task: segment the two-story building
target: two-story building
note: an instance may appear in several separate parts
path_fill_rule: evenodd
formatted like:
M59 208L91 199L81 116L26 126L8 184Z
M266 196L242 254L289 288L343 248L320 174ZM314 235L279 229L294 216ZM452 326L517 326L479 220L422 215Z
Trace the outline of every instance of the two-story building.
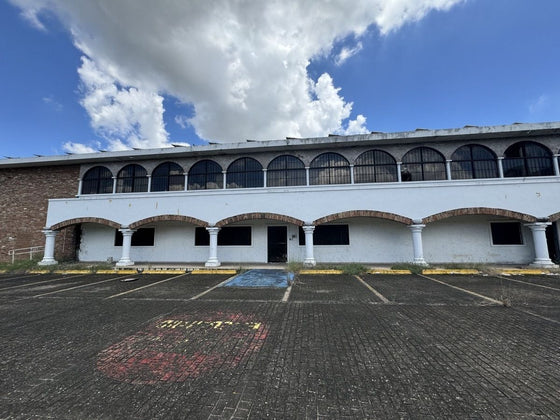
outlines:
M3 170L44 170L50 168L72 168L75 196L50 196L44 224L45 250L41 264L55 264L60 231L72 230L74 251L80 261L116 261L119 266L141 263L176 263L218 266L222 263L264 263L300 261L306 264L358 262L367 264L405 262L421 264L446 262L551 265L559 258L560 189L560 122L487 127L467 126L462 128L315 138L303 138L143 150L2 160L0 164L0 189Z

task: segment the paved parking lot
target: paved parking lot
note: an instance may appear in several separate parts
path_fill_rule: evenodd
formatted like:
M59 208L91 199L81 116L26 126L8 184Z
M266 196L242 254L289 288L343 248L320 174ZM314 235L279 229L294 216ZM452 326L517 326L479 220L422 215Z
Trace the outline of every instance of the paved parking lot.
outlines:
M2 370L0 381L0 418L113 419L190 418L194 419L251 418L352 419L359 418L502 418L507 419L560 418L560 277L547 276L511 276L329 275L297 275L290 289L220 287L231 275L48 275L0 275L0 298Z

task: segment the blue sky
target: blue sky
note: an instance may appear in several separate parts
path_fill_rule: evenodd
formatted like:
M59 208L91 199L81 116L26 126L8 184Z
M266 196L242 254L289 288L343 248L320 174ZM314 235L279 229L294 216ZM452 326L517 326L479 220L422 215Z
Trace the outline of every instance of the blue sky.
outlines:
M344 134L374 131L406 131L421 128L450 128L468 125L493 125L560 120L560 2L553 0L436 0L362 1L346 14L334 6L314 15L305 10L298 12L251 6L251 0L233 2L240 8L224 7L216 14L216 4L203 10L185 9L164 13L142 0L133 12L108 0L104 8L82 8L67 0L0 0L0 156L18 157L134 147L159 147L175 143L203 144L206 140L223 142L250 139L275 139L287 136L320 136L334 132ZM423 3L423 8L411 17L411 6ZM380 11L370 12L374 4Z

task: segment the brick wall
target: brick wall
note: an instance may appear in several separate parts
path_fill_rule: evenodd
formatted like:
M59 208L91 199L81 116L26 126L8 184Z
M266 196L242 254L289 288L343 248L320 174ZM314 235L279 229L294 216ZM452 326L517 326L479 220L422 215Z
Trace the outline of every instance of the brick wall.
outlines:
M44 246L44 236L41 231L45 226L49 198L65 198L75 196L78 188L79 166L49 166L45 167L15 168L0 169L0 262L9 261L8 250L33 246ZM75 253L77 234L77 226L71 226L61 230L56 239L55 257L60 260L72 259ZM28 256L17 256L19 260Z

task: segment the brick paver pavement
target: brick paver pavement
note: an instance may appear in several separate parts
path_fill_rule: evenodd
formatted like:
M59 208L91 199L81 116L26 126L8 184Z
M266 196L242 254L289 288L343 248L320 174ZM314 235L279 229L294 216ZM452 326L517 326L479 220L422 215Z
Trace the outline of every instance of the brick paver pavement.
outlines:
M475 418L560 418L560 319L542 315L559 313L560 300L552 278L529 279L550 289L512 282L519 304L508 308L419 276L362 276L363 283L352 276L302 276L296 279L287 302L283 303L284 290L214 288L228 276L181 276L161 283L172 276L142 276L128 283L108 276L64 276L46 275L13 279L4 275L0 280L0 347L2 354L2 374L0 378L0 418L113 419L165 418L212 419L250 419ZM440 276L442 282L494 298L503 283L495 277Z

